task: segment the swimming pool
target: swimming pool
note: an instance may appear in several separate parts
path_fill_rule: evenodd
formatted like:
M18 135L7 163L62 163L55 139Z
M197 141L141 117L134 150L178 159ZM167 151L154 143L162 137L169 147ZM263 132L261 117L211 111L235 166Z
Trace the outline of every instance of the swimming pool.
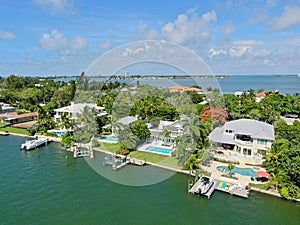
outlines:
M68 131L53 130L48 130L49 133L52 133L58 135L56 136L60 136L64 135L68 133Z
M234 173L235 173L245 176L255 177L259 177L256 172L255 173L252 169L248 168L242 168L236 167L231 171ZM225 166L218 166L217 169L218 170L221 172L225 173L228 172L228 168Z
M171 149L159 148L161 147L159 147L150 146L146 148L146 152L147 151L160 154L166 155L170 155L172 151Z
M112 137L104 136L106 137L101 137L101 140L105 140L114 142L118 142L118 138L116 137Z

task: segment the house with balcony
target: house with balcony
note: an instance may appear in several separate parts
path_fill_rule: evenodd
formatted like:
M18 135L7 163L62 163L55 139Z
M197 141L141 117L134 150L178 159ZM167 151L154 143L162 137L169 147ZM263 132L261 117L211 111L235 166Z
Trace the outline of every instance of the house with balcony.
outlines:
M229 157L233 158L237 161L248 164L255 164L257 165L262 163L262 158L266 153L270 151L272 145L275 139L275 134L273 125L268 124L264 122L259 121L250 119L240 119L225 123L222 127L218 127L213 130L209 135L209 139L212 145L220 152Z
M183 125L182 121L178 120L174 121L168 121L160 120L158 128L150 129L149 130L151 134L150 139L150 141L162 141L167 144L170 145L174 143L175 142L175 138L183 134Z
M93 108L96 110L98 116L103 116L107 115L107 112L106 112L104 107L98 106L96 104L86 103L77 103L71 102L71 105L60 108L54 110L56 114L54 116L55 122L59 123L62 115L66 112L72 122L76 122L80 114L81 115L84 111L84 107Z

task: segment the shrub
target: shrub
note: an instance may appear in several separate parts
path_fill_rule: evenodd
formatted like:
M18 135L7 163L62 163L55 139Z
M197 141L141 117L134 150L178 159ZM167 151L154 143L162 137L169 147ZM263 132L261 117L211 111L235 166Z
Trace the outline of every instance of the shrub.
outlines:
M99 147L100 145L100 143L95 139L93 139L92 142L92 147Z
M130 151L126 149L122 149L118 151L118 154L124 155L128 155L130 152Z

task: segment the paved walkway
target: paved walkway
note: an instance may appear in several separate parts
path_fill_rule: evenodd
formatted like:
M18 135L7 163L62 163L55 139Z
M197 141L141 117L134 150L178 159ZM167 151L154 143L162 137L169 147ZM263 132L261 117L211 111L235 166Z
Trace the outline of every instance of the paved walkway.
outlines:
M255 183L257 183L252 181L250 176L245 176L235 173L234 177L238 178L237 180L229 178L222 176L224 173L219 171L217 168L219 166L223 166L227 167L228 165L228 163L224 163L215 161L213 161L210 167L206 167L205 169L208 169L208 172L211 172L211 176L216 179L233 183L238 184L244 185L249 185L250 182ZM258 167L260 171L265 171L263 168L255 166L248 166L244 164L238 164L237 167L242 168L250 168L256 171Z

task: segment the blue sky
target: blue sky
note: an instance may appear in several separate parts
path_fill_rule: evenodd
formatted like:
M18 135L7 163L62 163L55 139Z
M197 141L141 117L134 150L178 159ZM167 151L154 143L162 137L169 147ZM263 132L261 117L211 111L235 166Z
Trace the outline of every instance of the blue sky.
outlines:
M90 0L11 0L1 2L0 9L0 76L6 76L10 74L31 75L81 75L95 59L113 48L136 41L147 40L153 40L171 42L189 49L203 59L215 74L296 74L300 73L300 0L294 0L281 1L277 0L214 0L210 1L202 0L143 1L139 0L116 1Z

